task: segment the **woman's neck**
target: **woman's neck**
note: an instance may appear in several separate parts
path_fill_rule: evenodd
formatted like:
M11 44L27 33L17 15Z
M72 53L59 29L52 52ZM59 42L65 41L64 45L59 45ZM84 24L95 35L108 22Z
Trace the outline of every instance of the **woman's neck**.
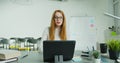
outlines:
M56 27L56 29L60 29L60 27Z

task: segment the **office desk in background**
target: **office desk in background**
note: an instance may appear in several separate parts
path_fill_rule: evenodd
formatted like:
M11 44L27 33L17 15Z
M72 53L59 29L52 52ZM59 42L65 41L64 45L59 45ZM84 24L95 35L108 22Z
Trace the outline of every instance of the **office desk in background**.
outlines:
M37 51L33 51L27 52L28 51L24 52L26 51L21 51L21 55L18 59L18 61L12 62L10 63L49 63L47 62L43 62L43 53L38 53ZM94 63L93 60L83 59L83 58L78 62L74 62L73 60L63 62L66 63ZM105 57L101 57L101 63L114 63L116 62ZM75 52L74 56L80 56L81 53L78 51L76 52ZM27 54L29 55L23 58L21 58L25 55Z

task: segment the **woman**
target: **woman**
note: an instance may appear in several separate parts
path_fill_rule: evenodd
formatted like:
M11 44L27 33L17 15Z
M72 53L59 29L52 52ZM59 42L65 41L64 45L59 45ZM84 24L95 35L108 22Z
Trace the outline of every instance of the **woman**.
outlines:
M64 14L63 11L59 10L55 10L52 16L51 23L50 27L46 28L44 32L43 33L42 39L41 40L41 44L40 49L41 47L41 51L43 51L43 41L46 40L66 40L67 39L66 32L66 19Z

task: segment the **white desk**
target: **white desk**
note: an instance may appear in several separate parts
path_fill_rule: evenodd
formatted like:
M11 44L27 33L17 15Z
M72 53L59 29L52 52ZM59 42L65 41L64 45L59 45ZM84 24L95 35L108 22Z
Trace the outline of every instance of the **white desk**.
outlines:
M37 51L30 51L27 57L23 58L19 57L18 61L12 62L13 63L46 63L48 62L43 62L43 54L41 53L35 52ZM80 62L75 62L71 60L72 61L66 61L63 63L94 63L93 60L82 59ZM102 60L101 63L116 63L114 61L104 57L102 57L101 60ZM80 52L75 52L75 56L80 56ZM26 52L21 52L21 56L25 55L26 54L28 53Z

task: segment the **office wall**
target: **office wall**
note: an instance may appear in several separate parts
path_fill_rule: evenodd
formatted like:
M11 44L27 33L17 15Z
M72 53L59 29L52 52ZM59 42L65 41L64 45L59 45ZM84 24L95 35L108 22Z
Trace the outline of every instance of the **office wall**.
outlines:
M96 35L98 42L104 42L105 39L104 34L104 30L108 29L108 27L114 25L113 20L114 19L109 17L105 15L104 16L104 12L114 13L113 12L113 7L112 2L113 4L112 0L75 0L77 1L70 0L72 1L67 3L69 4L63 3L62 2L63 6L61 8L67 11L66 13L67 13L68 16L69 14L68 18L70 18L70 16L91 16L95 17L95 21L96 29L97 37ZM74 5L71 4L74 3ZM70 19L67 20L70 21ZM70 26L69 24L68 28Z
M120 18L120 0L116 0L116 3L114 5L115 9L114 7L114 14L115 16L119 16ZM114 19L115 24L116 28L117 34L120 35L120 20L116 19Z
M36 38L41 36L45 27L49 26L52 14L55 9L60 9L64 11L67 19L67 27L69 31L69 23L71 16L91 16L95 17L95 21L97 33L97 38L98 42L104 42L104 30L108 28L108 27L113 25L114 24L113 19L108 17L103 14L107 11L112 12L112 9L113 10L111 2L113 0L67 0L62 2L53 0L0 0L0 37L4 37L8 38L13 37L27 37L31 36ZM109 11L110 9L111 11Z
M120 0L119 0L118 5L118 11L117 9L118 13L119 18L120 16ZM120 20L118 20L118 24L119 22L118 27L118 32L120 36Z

